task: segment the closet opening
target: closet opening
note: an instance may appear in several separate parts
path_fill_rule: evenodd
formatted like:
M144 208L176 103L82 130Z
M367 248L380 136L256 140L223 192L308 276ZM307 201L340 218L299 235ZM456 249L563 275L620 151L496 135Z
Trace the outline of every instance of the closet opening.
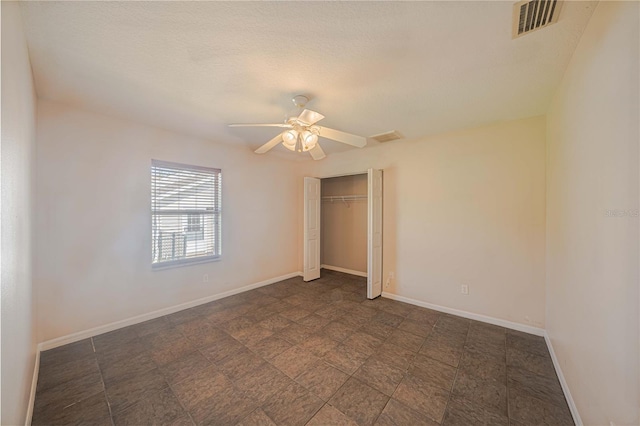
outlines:
M367 278L367 223L368 217L367 188L367 174L356 174L352 175L321 179L321 226L320 255L321 269L336 271Z
M304 268L303 275L304 281L310 281L320 278L322 269L336 271L367 278L367 296L370 300L382 294L382 170L370 169L366 172L320 178L304 177Z

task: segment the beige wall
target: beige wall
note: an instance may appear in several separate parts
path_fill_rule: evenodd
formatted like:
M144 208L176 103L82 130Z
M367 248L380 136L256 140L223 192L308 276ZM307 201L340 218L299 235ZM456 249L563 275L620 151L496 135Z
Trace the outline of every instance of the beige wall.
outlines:
M25 420L35 359L36 339L32 283L32 182L34 158L36 116L34 88L26 43L23 34L20 10L16 3L2 1L1 6L1 50L2 54L1 81L2 105L1 130L1 250L2 267L1 278L1 332L2 338L1 361L1 415L0 422L4 425L24 424Z
M545 117L537 117L404 142L393 142L375 147L329 155L324 161L301 164L299 174L319 177L363 171L370 167L384 169L384 227L383 262L384 282L390 272L395 272L396 278L385 291L426 302L535 326L544 327L545 171ZM460 284L469 284L470 295L459 294ZM298 189L302 191L302 179L298 180Z
M590 425L638 424L639 337L638 320L638 171L639 109L638 26L639 6L637 2L600 2L585 31L548 113L547 233L547 327L549 335L583 422Z
M150 127L66 107L57 103L38 101L38 144L36 281L38 290L39 319L43 341L230 290L297 271L298 213L297 183L290 163L272 156L257 156L250 149L192 138ZM155 271L151 271L150 172L151 159L155 159L222 168L223 175L222 260L214 262ZM203 274L208 274L208 282L203 282Z
M384 282L392 271L397 277L385 291L425 302L548 329L555 350L585 424L638 423L638 298L638 218L631 213L638 210L638 3L600 2L573 58L546 120L538 117L329 155L321 162L289 162L272 155L256 156L248 149L214 143L45 101L38 101L35 266L36 300L34 309L31 286L31 180L35 118L33 85L17 7L2 1L2 338L2 367L2 424L24 422L35 349L33 314L37 309L40 341L47 340L218 293L302 269L302 175L319 177L365 171L369 167L384 169ZM216 262L158 271L150 269L149 167L151 158L223 168L223 260ZM469 284L470 295L459 294L460 284ZM609 210L626 212L624 216L606 216ZM323 203L324 221L331 215ZM323 250L323 262L333 263Z
M367 273L367 200L346 201L323 201L321 215L321 263L327 265L334 266L364 273ZM356 175L322 179L322 196L337 195L367 195L367 174Z

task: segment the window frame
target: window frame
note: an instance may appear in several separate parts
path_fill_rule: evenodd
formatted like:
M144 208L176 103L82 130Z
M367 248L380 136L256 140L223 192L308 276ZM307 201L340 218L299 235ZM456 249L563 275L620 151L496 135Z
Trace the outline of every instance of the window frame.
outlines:
M203 213L187 213L187 222L184 231L186 235L188 241L201 241L205 239ZM196 221L192 219L198 219Z
M152 270L157 270L185 266L202 263L212 262L221 260L222 256L222 170L218 168L207 167L152 159L150 171L151 177L151 195L150 199L151 203L150 209L151 217L151 266ZM154 199L155 195L154 186L155 181L154 170L155 167L209 173L213 176L217 175L218 182L217 189L215 186L212 199L214 199L213 208L217 202L218 207L217 211L213 210L208 214L209 207L201 212L185 211L180 217L185 219L188 227L189 217L196 215L200 216L200 227L204 231L204 216L211 215L213 224L213 245L218 248L217 253L212 255L203 255L185 258L154 262L156 254L153 246L157 243L155 233L159 230L154 224L157 217L162 216L158 212L163 210L154 211ZM187 236L188 232L184 231L185 241L190 241Z

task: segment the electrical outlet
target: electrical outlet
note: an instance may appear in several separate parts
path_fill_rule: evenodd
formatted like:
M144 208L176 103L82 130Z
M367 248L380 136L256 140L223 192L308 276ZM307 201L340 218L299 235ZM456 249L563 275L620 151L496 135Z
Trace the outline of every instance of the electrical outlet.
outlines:
M464 295L468 295L469 293L469 286L466 284L462 284L460 288L460 293Z
M209 277L208 274L203 274L203 279L202 279L205 283L209 281Z

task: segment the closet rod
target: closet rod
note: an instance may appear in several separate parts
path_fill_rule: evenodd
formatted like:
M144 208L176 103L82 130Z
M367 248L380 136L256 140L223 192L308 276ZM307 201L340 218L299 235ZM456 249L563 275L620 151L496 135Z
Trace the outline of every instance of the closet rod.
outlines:
M348 201L361 200L365 200L367 199L367 195L337 195L335 196L321 196L322 200L331 201Z

